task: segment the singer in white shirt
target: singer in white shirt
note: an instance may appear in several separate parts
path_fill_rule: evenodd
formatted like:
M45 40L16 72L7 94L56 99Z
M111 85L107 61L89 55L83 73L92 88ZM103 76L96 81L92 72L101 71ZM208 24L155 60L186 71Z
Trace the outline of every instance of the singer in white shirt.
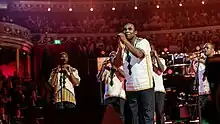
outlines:
M153 45L151 45L151 55L153 67L153 77L155 86L154 91L155 89L155 104L156 120L156 124L164 124L164 108L165 94L165 90L163 82L163 73L166 69L167 68L165 62L166 61L162 58L159 58L159 57Z
M119 112L121 119L123 122L124 124L125 119L124 110L125 106L125 102L126 98L124 87L124 80L125 82L123 69L122 67L116 68L113 63L116 56L116 52L114 51L112 52L111 52L109 56L110 57L109 64L108 62L104 62L103 65L104 70L101 75L101 81L105 83L105 92L104 96L105 104L107 105L111 105L117 113L117 111L121 111ZM119 110L118 109L119 107Z
M116 59L116 66L118 67L123 66L124 72L125 72L126 86L126 95L129 106L130 106L133 118L133 124L137 124L141 123L148 124L152 124L154 121L154 96L153 79L152 74L153 70L152 67L152 63L150 53L151 50L149 42L145 39L136 37L137 32L133 23L128 23L124 26L123 33L118 33L119 47Z
M76 104L74 87L79 85L80 81L80 78L78 74L78 70L74 68L67 64L68 60L68 56L67 53L63 52L61 52L60 55L60 65L52 70L51 75L50 73L49 83L54 89L55 104L57 105L57 109L68 108L74 108ZM61 102L65 104L62 106L60 106Z
M74 109L76 105L76 103L74 87L79 85L80 83L80 78L78 74L78 70L75 68L74 68L67 64L68 60L68 54L64 52L61 52L60 55L59 64L56 68L52 69L49 80L48 81L49 85L53 88L54 93L55 105L55 110L56 116L54 119L55 124L68 123L69 123L69 120L72 120L75 114ZM61 111L65 110L64 111L64 112Z

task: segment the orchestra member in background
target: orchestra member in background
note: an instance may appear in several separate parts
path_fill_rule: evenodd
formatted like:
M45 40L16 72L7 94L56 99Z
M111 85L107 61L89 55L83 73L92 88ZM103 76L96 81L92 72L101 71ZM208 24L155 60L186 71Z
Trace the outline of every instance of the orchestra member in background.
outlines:
M151 45L151 55L153 67L153 77L155 86L154 91L155 89L155 104L156 120L156 124L162 124L166 123L164 121L164 109L165 93L165 89L163 83L163 73L166 69L167 67L166 68L165 60L164 59L159 57L153 45Z
M124 113L126 94L125 96L124 83L124 77L125 75L123 71L123 67L116 68L116 67L113 63L116 56L116 52L114 51L112 52L111 52L109 56L110 58L109 63L105 61L104 60L103 66L105 66L104 69L103 73L101 75L101 81L105 83L105 91L104 98L106 107L107 105L111 105L114 109L115 111L120 113L120 117L124 124L125 120L125 116Z
M205 76L204 74L206 66L205 67L205 62L208 55L207 55L203 52L197 52L199 53L195 53L195 55L192 60L192 64L194 72L197 74L195 79L194 90L198 91L199 97L200 110L201 114L201 119L202 123L206 123L207 120L208 122L207 113L208 113L206 107L207 109L208 101L212 100L211 99L210 92L210 87L207 78L206 74ZM197 83L199 84L196 84Z
M220 50L217 50L216 54L220 54Z
M123 69L125 73L126 85L125 89L126 93L127 100L131 110L132 114L133 124L137 124L141 123L146 124L153 124L154 120L154 111L155 105L154 100L155 102L154 91L153 78L152 76L153 70L150 52L151 52L150 44L149 43L146 39L136 37L137 32L133 23L128 23L124 26L123 31L123 33L118 33L119 46L115 62L117 67L123 66Z
M74 87L79 85L80 83L80 78L78 74L78 70L74 68L67 64L68 60L68 54L64 52L61 52L60 55L59 61L60 61L58 66L56 68L52 69L52 71L50 75L49 81L48 81L51 86L54 90L55 106L56 110L67 110L75 108L76 102L75 96ZM63 123L63 120L59 120L62 121ZM59 119L59 118L60 117L56 118ZM57 123L59 122L58 120Z
M206 43L204 46L204 52L207 57L205 65L206 65L205 73L204 73L207 77L208 81L210 85L211 93L211 97L213 110L212 112L213 114L209 116L212 117L210 124L215 124L220 123L220 117L219 119L220 113L220 79L219 71L220 69L220 56L219 54L215 54L215 49L214 51L215 46L214 45L210 43Z

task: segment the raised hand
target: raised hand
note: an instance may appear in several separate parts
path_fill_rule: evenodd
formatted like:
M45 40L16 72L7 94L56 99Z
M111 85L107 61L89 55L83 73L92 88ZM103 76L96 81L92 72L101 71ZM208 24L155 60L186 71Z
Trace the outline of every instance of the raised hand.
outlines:
M120 33L116 36L118 36L120 41L123 43L127 41L127 39L124 33Z

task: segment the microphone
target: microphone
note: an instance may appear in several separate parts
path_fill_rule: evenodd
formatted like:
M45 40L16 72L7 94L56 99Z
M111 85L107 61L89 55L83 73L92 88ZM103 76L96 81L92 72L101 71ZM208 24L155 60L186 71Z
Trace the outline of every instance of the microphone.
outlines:
M120 40L121 40L121 38L120 34L124 34L125 33L120 33L118 34L117 35L117 39Z

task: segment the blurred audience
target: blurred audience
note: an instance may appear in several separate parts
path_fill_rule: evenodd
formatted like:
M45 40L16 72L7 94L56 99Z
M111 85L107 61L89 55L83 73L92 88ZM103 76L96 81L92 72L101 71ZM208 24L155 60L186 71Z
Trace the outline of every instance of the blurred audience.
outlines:
M11 77L7 77L9 78L0 78L0 83L1 81L3 85L2 86L0 89L0 124L9 124L9 122L14 123L12 124L23 123L25 122L25 115L30 118L35 113L37 112L33 111L33 108L40 107L44 107L45 104L43 104L42 98L41 94L36 90L39 90L34 87L36 86L32 86L31 82L26 82L20 79L18 80L12 80L15 78ZM31 119L35 119L37 118L33 118Z

